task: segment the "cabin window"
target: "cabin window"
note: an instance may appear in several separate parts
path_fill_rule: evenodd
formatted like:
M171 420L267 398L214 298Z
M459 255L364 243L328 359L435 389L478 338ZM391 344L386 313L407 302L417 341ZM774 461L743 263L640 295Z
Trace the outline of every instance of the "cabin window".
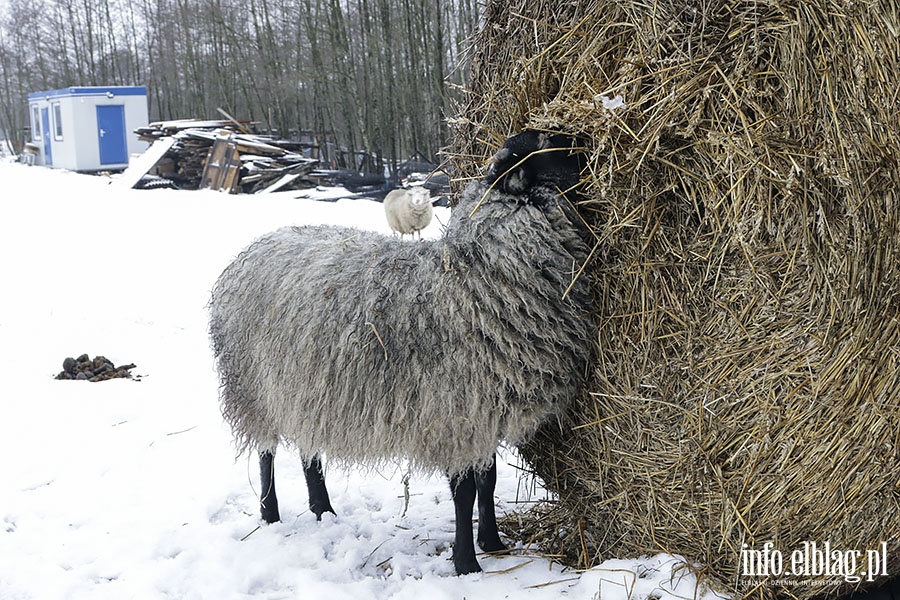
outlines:
M61 111L61 104L58 102L52 105L54 140L62 140L63 138L62 116Z
M32 137L34 141L40 141L42 138L41 120L40 115L40 111L37 105L32 105Z

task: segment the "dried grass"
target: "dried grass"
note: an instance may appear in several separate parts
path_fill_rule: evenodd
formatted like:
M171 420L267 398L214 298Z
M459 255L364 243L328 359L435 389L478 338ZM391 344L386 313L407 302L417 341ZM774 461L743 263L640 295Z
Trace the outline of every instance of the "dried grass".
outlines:
M606 557L665 551L684 555L738 596L808 598L847 592L848 585L782 587L740 575L740 549L772 542L787 554L805 541L830 542L833 548L866 550L888 541L891 574L900 575L900 97L900 10L894 1L756 0L567 1L490 0L474 46L472 79L456 120L452 156L462 175L472 177L508 134L526 127L558 127L584 136L592 153L580 210L597 237L597 258L588 268L595 279L600 322L595 376L590 391L571 409L562 427L547 427L522 453L561 499L554 519L568 523L570 534L557 541L574 561L590 564ZM627 107L607 111L602 99L622 95Z

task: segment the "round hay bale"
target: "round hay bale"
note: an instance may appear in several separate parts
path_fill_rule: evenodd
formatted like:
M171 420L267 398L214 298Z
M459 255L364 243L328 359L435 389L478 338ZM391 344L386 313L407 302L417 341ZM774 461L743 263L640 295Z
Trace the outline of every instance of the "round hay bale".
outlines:
M560 425L547 426L521 453L560 498L554 518L569 524L568 553L581 562L663 551L682 555L736 595L760 598L834 596L875 583L798 567L794 577L747 575L746 551L778 550L789 570L793 552L819 548L861 553L855 575L866 569L867 551L882 551L888 562L878 573L900 575L900 92L900 11L893 0L658 0L649 3L618 0L489 0L474 48L470 85L453 125L456 167L470 177L508 134L526 127L556 127L582 135L591 158L579 210L596 234L593 263L599 324L595 379Z

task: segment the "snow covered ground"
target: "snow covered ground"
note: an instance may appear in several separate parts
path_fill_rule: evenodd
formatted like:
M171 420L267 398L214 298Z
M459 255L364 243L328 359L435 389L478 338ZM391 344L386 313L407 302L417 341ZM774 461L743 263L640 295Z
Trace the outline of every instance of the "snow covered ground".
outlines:
M0 418L0 599L155 598L449 599L476 598L576 599L711 598L672 555L612 561L586 573L567 571L513 539L520 549L509 557L481 557L485 573L455 578L450 560L454 513L447 483L441 476L411 479L409 507L404 516L402 468L382 472L328 470L329 487L338 516L326 515L320 524L308 510L300 461L284 450L276 458L283 523L258 527L256 460L236 455L218 410L217 383L207 339L205 307L211 284L227 263L256 236L285 224L338 223L389 232L380 204L355 199L330 203L296 199L290 194L238 197L209 192L123 190L111 180L1 161L0 170L0 364L3 373ZM140 381L118 380L96 383L53 380L65 356L103 354L117 364L136 363ZM516 456L508 450L500 463L499 512L526 510L514 500L529 499L515 468ZM449 212L438 208L437 218L446 223ZM436 221L426 235L440 235Z

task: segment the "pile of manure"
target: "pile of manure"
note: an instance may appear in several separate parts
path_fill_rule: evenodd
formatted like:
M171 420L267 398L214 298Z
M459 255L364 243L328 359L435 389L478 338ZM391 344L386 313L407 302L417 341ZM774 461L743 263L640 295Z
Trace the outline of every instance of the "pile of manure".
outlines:
M472 50L470 80L454 120L453 162L462 175L473 177L506 136L525 127L559 129L581 135L590 158L578 209L595 234L595 252L585 274L594 278L599 326L593 382L561 422L546 426L521 453L560 500L536 525L563 536L556 541L577 565L588 566L602 559L663 551L679 554L737 597L832 597L900 575L900 89L900 10L894 0L570 0L489 0ZM763 575L745 563L768 548L780 552L786 572L795 554L827 543L832 551L861 552L854 575L799 566L793 574ZM873 552L887 559L859 578Z
M63 360L63 370L54 377L58 380L74 380L96 382L119 378L132 378L131 370L135 368L134 364L115 366L113 362L101 355L95 356L92 360L87 353L76 358L68 357ZM136 380L140 379L139 375Z

